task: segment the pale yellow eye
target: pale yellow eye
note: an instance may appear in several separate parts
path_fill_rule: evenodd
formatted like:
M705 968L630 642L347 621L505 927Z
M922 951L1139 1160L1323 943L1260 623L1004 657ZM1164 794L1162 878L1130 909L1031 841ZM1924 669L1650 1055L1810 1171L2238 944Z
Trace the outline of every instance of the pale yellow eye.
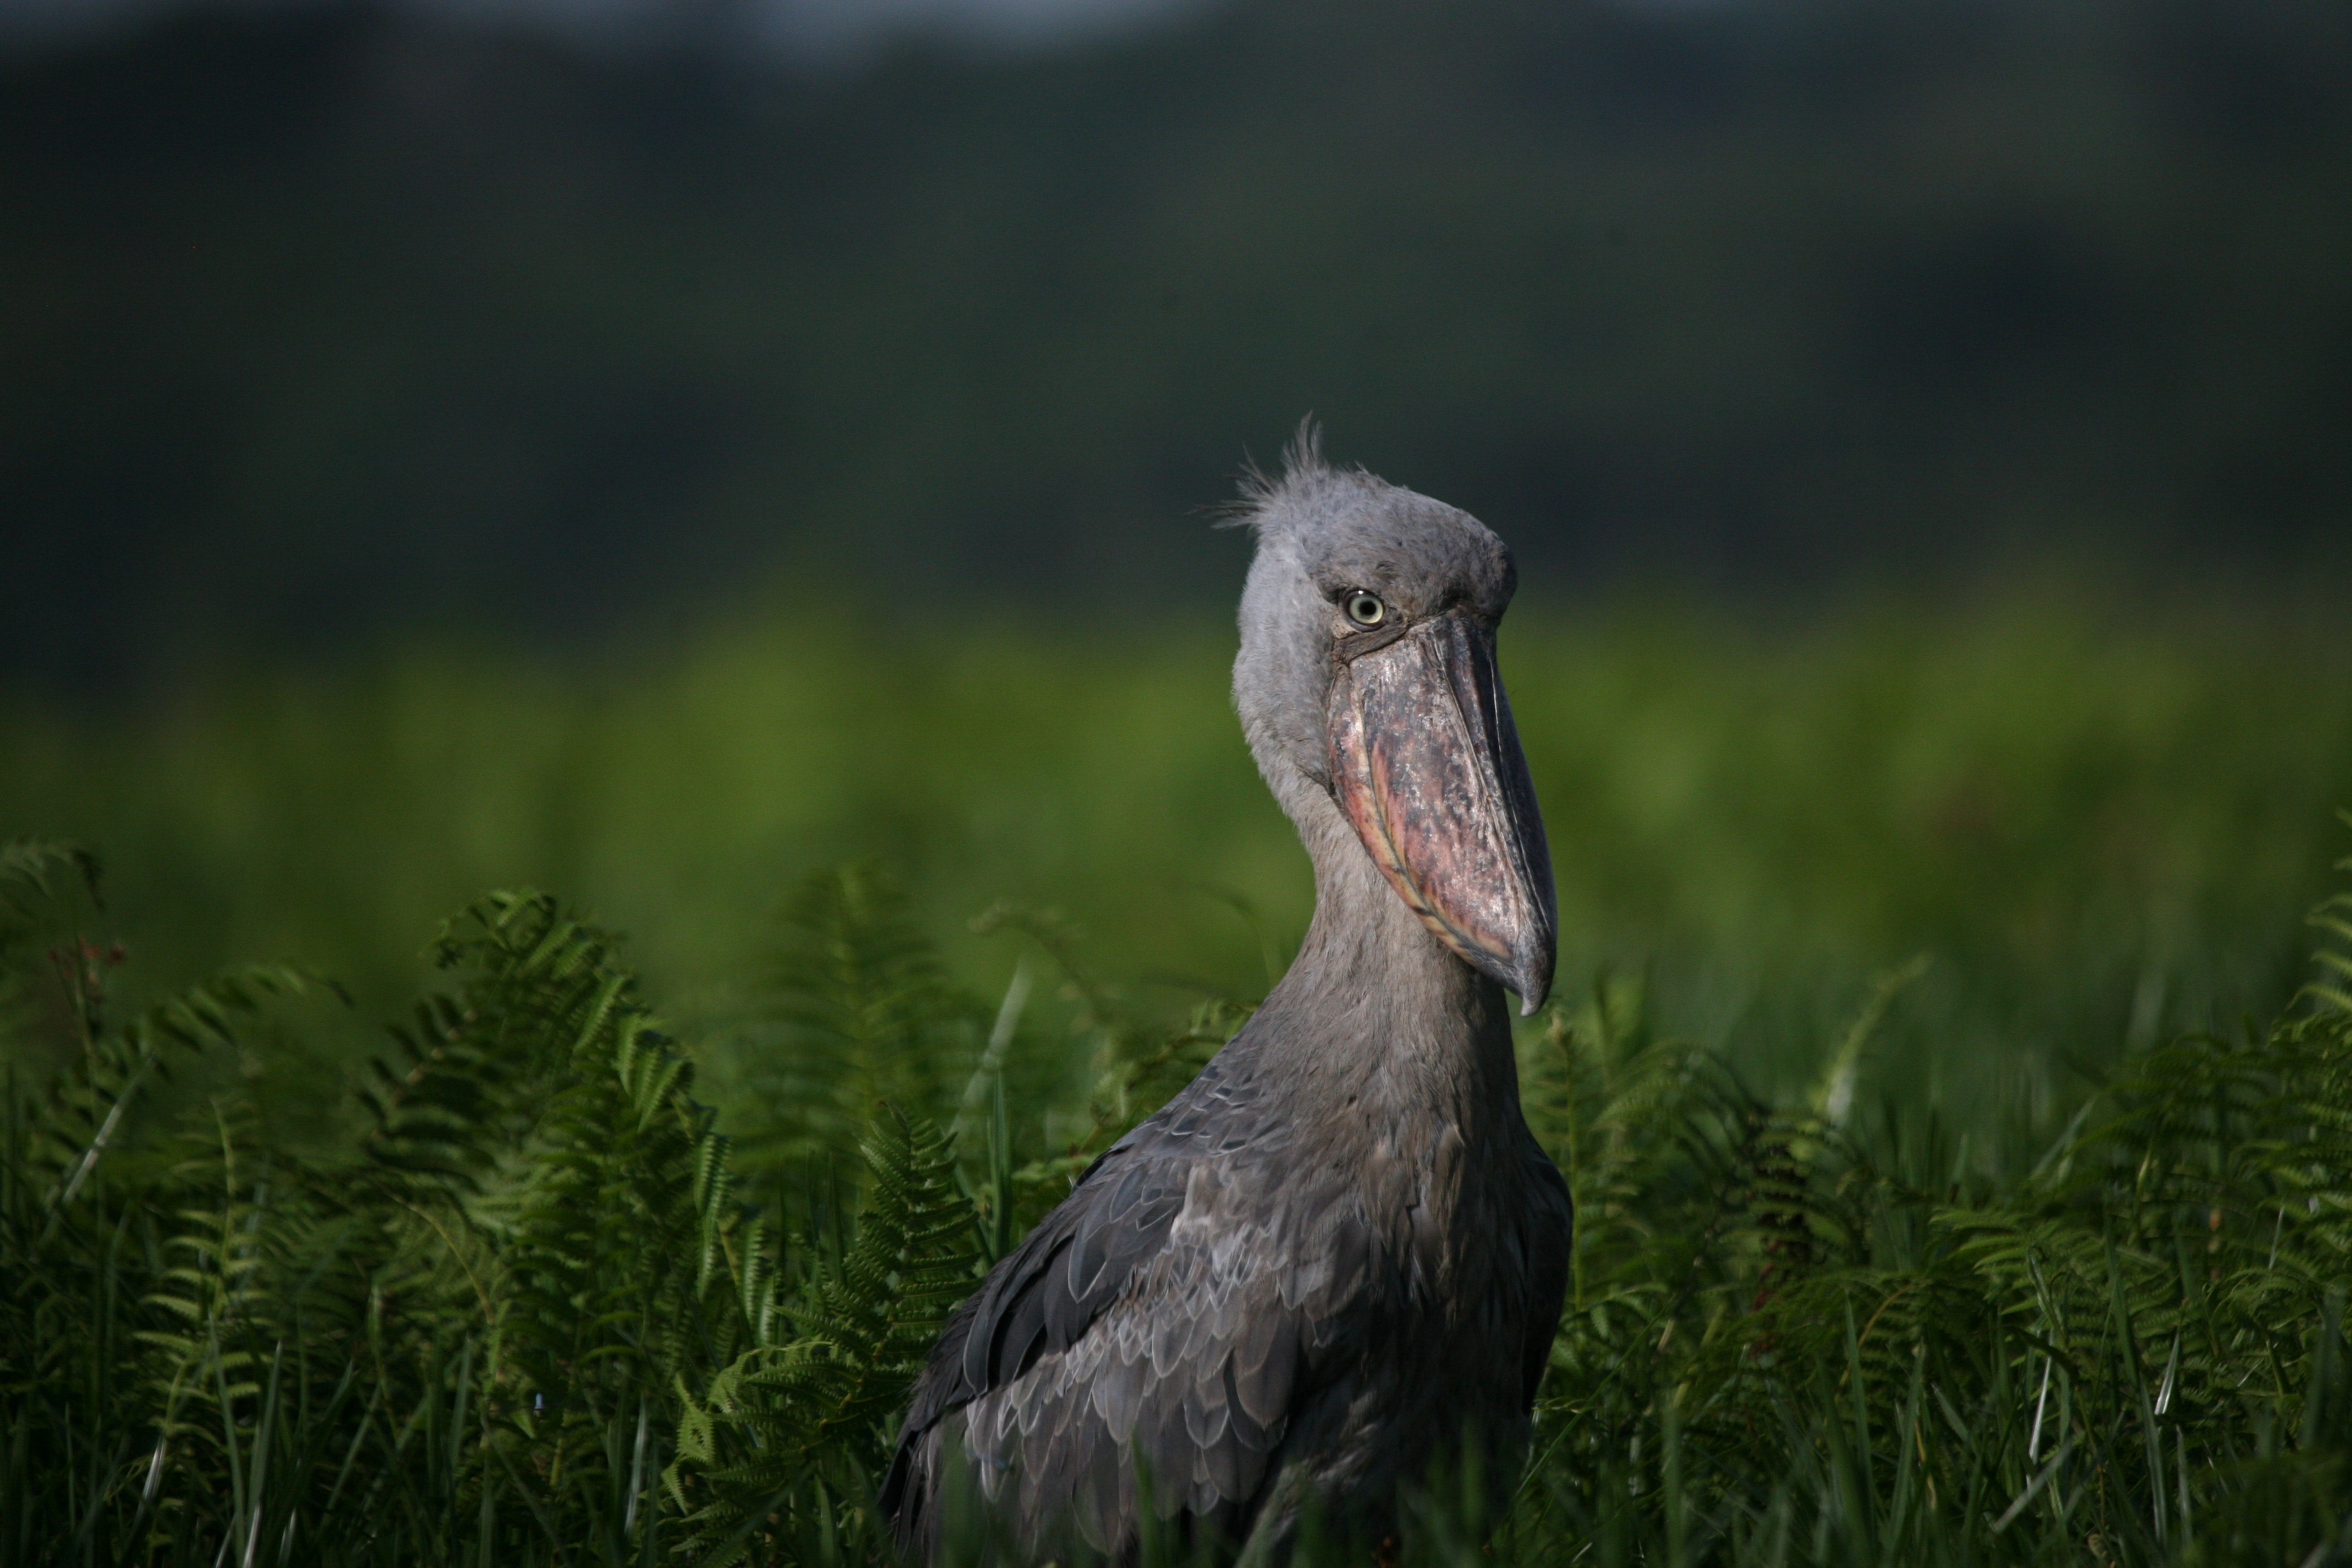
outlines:
M1359 590L1349 595L1345 602L1346 612L1349 619L1358 626L1367 627L1379 626L1386 618L1387 609L1382 601L1371 593Z

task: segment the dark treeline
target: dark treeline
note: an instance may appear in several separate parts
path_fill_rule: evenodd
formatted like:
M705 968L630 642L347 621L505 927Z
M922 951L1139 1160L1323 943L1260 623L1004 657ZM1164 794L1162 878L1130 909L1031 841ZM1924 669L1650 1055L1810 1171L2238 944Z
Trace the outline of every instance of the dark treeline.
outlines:
M1026 595L1119 622L1223 596L1241 558L1196 512L1310 407L1328 421L1334 450L1487 515L1555 588L1644 576L1738 588L1951 571L2051 546L2123 553L2137 570L2292 570L2352 530L2352 15L2328 0L1708 5L1256 0L1083 51L986 60L909 48L851 75L807 79L705 48L585 58L541 40L355 9L200 16L104 46L0 65L0 508L13 613L0 619L0 672L76 682L140 677L191 646L331 649L426 621L576 638L786 574L932 618Z

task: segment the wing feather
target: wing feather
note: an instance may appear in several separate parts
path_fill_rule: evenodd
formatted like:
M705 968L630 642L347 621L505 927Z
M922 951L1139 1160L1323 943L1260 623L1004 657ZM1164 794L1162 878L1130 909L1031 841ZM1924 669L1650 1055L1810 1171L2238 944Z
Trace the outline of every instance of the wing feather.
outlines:
M936 1552L947 1448L961 1444L992 1498L1011 1497L1020 1533L1031 1546L1073 1529L1099 1552L1128 1550L1147 1510L1165 1520L1190 1511L1207 1528L1235 1529L1257 1502L1294 1403L1307 1343L1329 1332L1312 1321L1329 1302L1297 1293L1297 1241L1270 1232L1296 1211L1265 1172L1277 1167L1287 1138L1252 1137L1234 1123L1250 1097L1237 1085L1205 1077L1192 1094L1121 1140L1082 1175L1070 1195L1004 1260L954 1317L918 1384L880 1500L906 1543ZM1338 1238L1357 1274L1371 1251L1369 1237ZM1328 1286L1335 1270L1328 1264L1312 1270Z

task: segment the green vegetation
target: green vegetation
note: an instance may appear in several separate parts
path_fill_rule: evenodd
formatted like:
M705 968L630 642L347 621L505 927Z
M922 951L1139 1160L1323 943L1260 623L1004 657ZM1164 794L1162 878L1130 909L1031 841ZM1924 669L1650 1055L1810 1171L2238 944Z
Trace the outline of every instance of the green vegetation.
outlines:
M1102 1143L1171 1092L1247 1011L1304 920L1304 866L1223 710L1221 636L1160 629L1134 645L982 634L884 647L810 622L745 627L592 683L451 652L353 676L226 686L141 716L9 715L0 816L107 847L110 865L29 838L1 860L0 1563L852 1563L877 1550L869 1493L906 1380L947 1309ZM2343 1320L2352 1273L2352 905L2338 900L2309 958L2352 782L2352 681L2324 640L2231 618L2095 621L2056 596L1931 615L1861 611L1772 633L1664 610L1515 621L1507 668L1562 872L1567 985L1521 1037L1528 1109L1579 1201L1575 1279L1517 1506L1482 1522L1434 1483L1402 1559L1518 1563L2326 1563L2352 1558L2352 1360ZM582 891L630 937L540 893L475 894L527 879Z
M1024 947L971 922L1000 901L1063 913L1086 968L1144 1016L1183 1015L1201 997L1258 995L1304 928L1310 895L1303 853L1251 767L1226 698L1231 629L1181 618L1114 634L1045 634L998 625L888 637L841 618L805 614L747 622L586 675L453 647L352 671L220 680L131 713L0 704L0 824L104 849L110 868L107 933L130 952L111 984L134 1006L224 966L264 955L335 976L359 1005L302 1010L302 1026L236 1065L263 1110L298 1135L346 1095L351 1072L425 979L423 936L486 887L558 889L627 935L632 960L722 1079L776 1034L759 992L780 908L808 872L857 859L891 867L957 984L999 997ZM2053 590L1970 607L1863 606L1776 628L1694 610L1515 611L1503 656L1560 874L1563 977L1644 973L1664 1026L1726 1053L1766 1093L1799 1089L1875 973L1926 952L1933 962L1870 1068L1878 1086L1960 1116L2022 1099L2041 1135L2118 1050L2277 1010L2303 975L2302 911L2325 894L2337 807L2352 801L2352 663L2325 631L2210 611L2158 616ZM1050 1034L1073 1005L1046 986L1030 1014Z

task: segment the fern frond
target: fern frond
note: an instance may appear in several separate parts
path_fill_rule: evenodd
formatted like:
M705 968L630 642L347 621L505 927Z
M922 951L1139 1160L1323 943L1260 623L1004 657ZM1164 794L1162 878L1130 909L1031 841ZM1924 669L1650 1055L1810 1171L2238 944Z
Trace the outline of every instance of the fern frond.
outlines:
M823 1472L820 1455L840 1449L871 1468L884 1454L883 1423L898 1410L948 1314L978 1281L972 1209L957 1179L952 1148L935 1126L889 1109L871 1125L863 1148L870 1194L839 1267L815 1271L786 1312L793 1335L781 1343L763 1338L712 1379L702 1397L689 1404L680 1429L680 1467L671 1484L683 1488L688 1477L712 1495L688 1521L705 1549L734 1537L779 1499L807 1498Z
M952 1099L978 1054L982 1010L948 979L936 947L914 924L904 890L877 866L857 864L816 873L803 882L783 911L751 1037L740 1052L744 1116L738 1130L741 1158L769 1170L826 1163L855 1164L860 1131L886 1102L939 1120L953 1115Z

